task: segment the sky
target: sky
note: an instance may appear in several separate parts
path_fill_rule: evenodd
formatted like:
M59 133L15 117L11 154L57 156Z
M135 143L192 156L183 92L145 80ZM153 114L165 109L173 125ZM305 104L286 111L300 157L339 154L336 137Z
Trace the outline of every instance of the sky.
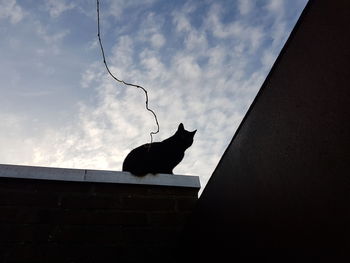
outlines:
M174 170L175 174L198 175L203 189L210 177L266 77L308 0L179 0L175 1L157 0L100 0L101 35L108 65L115 76L128 82L143 86L148 91L150 108L156 112L160 126L160 132L154 136L154 141L161 141L174 134L179 124L183 123L186 129L191 131L197 129L193 144L186 152L183 160ZM121 170L123 160L132 149L150 141L149 133L157 129L152 113L145 110L145 94L140 90L117 83L106 73L97 39L96 0L0 0L0 120L0 163L86 169Z

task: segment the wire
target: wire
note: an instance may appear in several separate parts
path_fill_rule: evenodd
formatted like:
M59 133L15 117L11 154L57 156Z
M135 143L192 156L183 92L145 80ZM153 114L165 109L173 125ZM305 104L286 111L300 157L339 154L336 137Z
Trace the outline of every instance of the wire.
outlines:
M157 134L159 132L160 128L159 123L157 117L155 113L152 109L150 109L148 105L149 101L148 93L146 89L144 87L130 83L126 82L123 80L119 79L113 75L108 66L106 61L105 54L102 43L101 39L100 28L100 17L99 0L95 0L97 1L97 20L98 34L97 34L100 46L103 59L103 62L105 66L107 71L112 78L118 82L123 84L127 86L131 86L140 89L144 92L145 96L145 106L146 110L152 113L154 117L157 127L157 131L151 131L150 133L151 141L151 145L153 141L153 135Z

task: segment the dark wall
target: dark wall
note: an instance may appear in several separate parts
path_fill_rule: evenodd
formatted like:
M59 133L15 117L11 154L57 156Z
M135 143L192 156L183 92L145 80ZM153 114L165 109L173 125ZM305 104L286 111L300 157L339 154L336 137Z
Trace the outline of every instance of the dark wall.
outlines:
M0 177L0 262L8 263L55 262L173 262L178 239L183 227L197 200L198 188L126 184L75 182L47 180L19 179Z
M350 138L350 71L350 2L346 0L329 1L318 0L309 2L290 37L207 185L199 201L195 216L188 230L186 244L192 246L188 252L195 251L193 255L197 260L227 258L232 262L244 262L253 257L262 262L335 262L335 258L347 257L347 263L350 259Z

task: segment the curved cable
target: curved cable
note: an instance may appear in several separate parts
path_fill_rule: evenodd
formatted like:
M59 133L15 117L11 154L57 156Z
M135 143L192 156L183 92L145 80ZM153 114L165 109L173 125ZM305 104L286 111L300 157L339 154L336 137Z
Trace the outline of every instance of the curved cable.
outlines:
M100 28L100 17L99 0L97 0L97 20L98 34L97 34L100 46L103 59L103 62L105 66L107 71L112 78L118 82L128 86L131 86L140 89L144 92L145 96L145 106L146 110L152 113L154 117L157 127L157 131L151 131L150 133L151 141L151 145L153 141L153 135L157 134L160 131L159 124L157 117L155 113L152 109L149 108L148 104L149 100L147 91L144 87L130 83L126 82L123 80L119 79L113 75L108 66L106 60L104 50L101 39Z

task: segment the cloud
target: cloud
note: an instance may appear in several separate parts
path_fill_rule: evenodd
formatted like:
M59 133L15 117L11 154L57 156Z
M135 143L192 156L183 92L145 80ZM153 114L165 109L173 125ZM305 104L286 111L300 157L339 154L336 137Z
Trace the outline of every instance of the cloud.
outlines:
M45 5L51 17L56 18L66 11L73 9L75 6L75 4L70 2L70 3L65 2L67 1L61 0L47 0Z
M126 68L131 67L133 63L134 43L133 38L127 35L122 35L124 36L120 36L117 44L113 46L111 56L107 58L111 63L113 66L120 67L120 68L117 72L121 79L124 79L124 72L121 68Z
M61 41L62 41L64 37L66 37L69 32L69 30L65 30L54 33L49 33L47 27L38 21L35 22L36 26L36 32L47 44L52 45L56 44Z
M283 15L284 11L284 1L282 0L269 0L267 4L267 9L270 11L280 15Z
M271 66L274 62L276 57L276 55L273 51L269 50L265 50L262 55L261 57L261 61L262 65L266 67L267 68Z
M177 32L187 32L192 30L192 27L188 18L185 14L185 13L178 11L174 12L173 13L173 23L175 24Z
M166 38L163 33L161 29L163 27L164 23L164 18L159 15L157 15L153 12L150 12L143 20L142 18L142 23L136 37L137 41L144 42L151 45L150 46L151 48L156 49L162 48L166 43Z
M25 14L25 13L21 7L16 3L16 0L0 0L0 19L9 19L12 24L15 24L19 22L24 18Z
M201 69L197 63L196 64L195 58L190 55L178 54L174 57L173 61L173 65L174 69L180 77L187 81L192 80L198 80L201 74Z
M125 16L129 16L130 12L128 11L133 8L133 12L139 12L145 8L157 2L157 0L145 0L141 1L137 0L112 0L108 2L109 6L108 5L109 15L112 16L118 20L122 19L124 15Z
M208 18L206 22L206 29L213 34L216 38L221 39L230 39L236 46L240 48L242 52L245 50L250 53L254 53L262 44L265 36L262 26L258 24L254 24L251 20L251 18L236 17L232 22L224 23L221 21L225 14L223 7L217 4L213 4L208 15Z
M165 43L166 41L163 35L158 33L157 34L153 34L150 39L150 41L153 47L158 48L162 47Z
M254 5L252 1L253 0L239 0L238 2L238 6L240 14L242 15L246 15L250 13L254 6L252 5Z

